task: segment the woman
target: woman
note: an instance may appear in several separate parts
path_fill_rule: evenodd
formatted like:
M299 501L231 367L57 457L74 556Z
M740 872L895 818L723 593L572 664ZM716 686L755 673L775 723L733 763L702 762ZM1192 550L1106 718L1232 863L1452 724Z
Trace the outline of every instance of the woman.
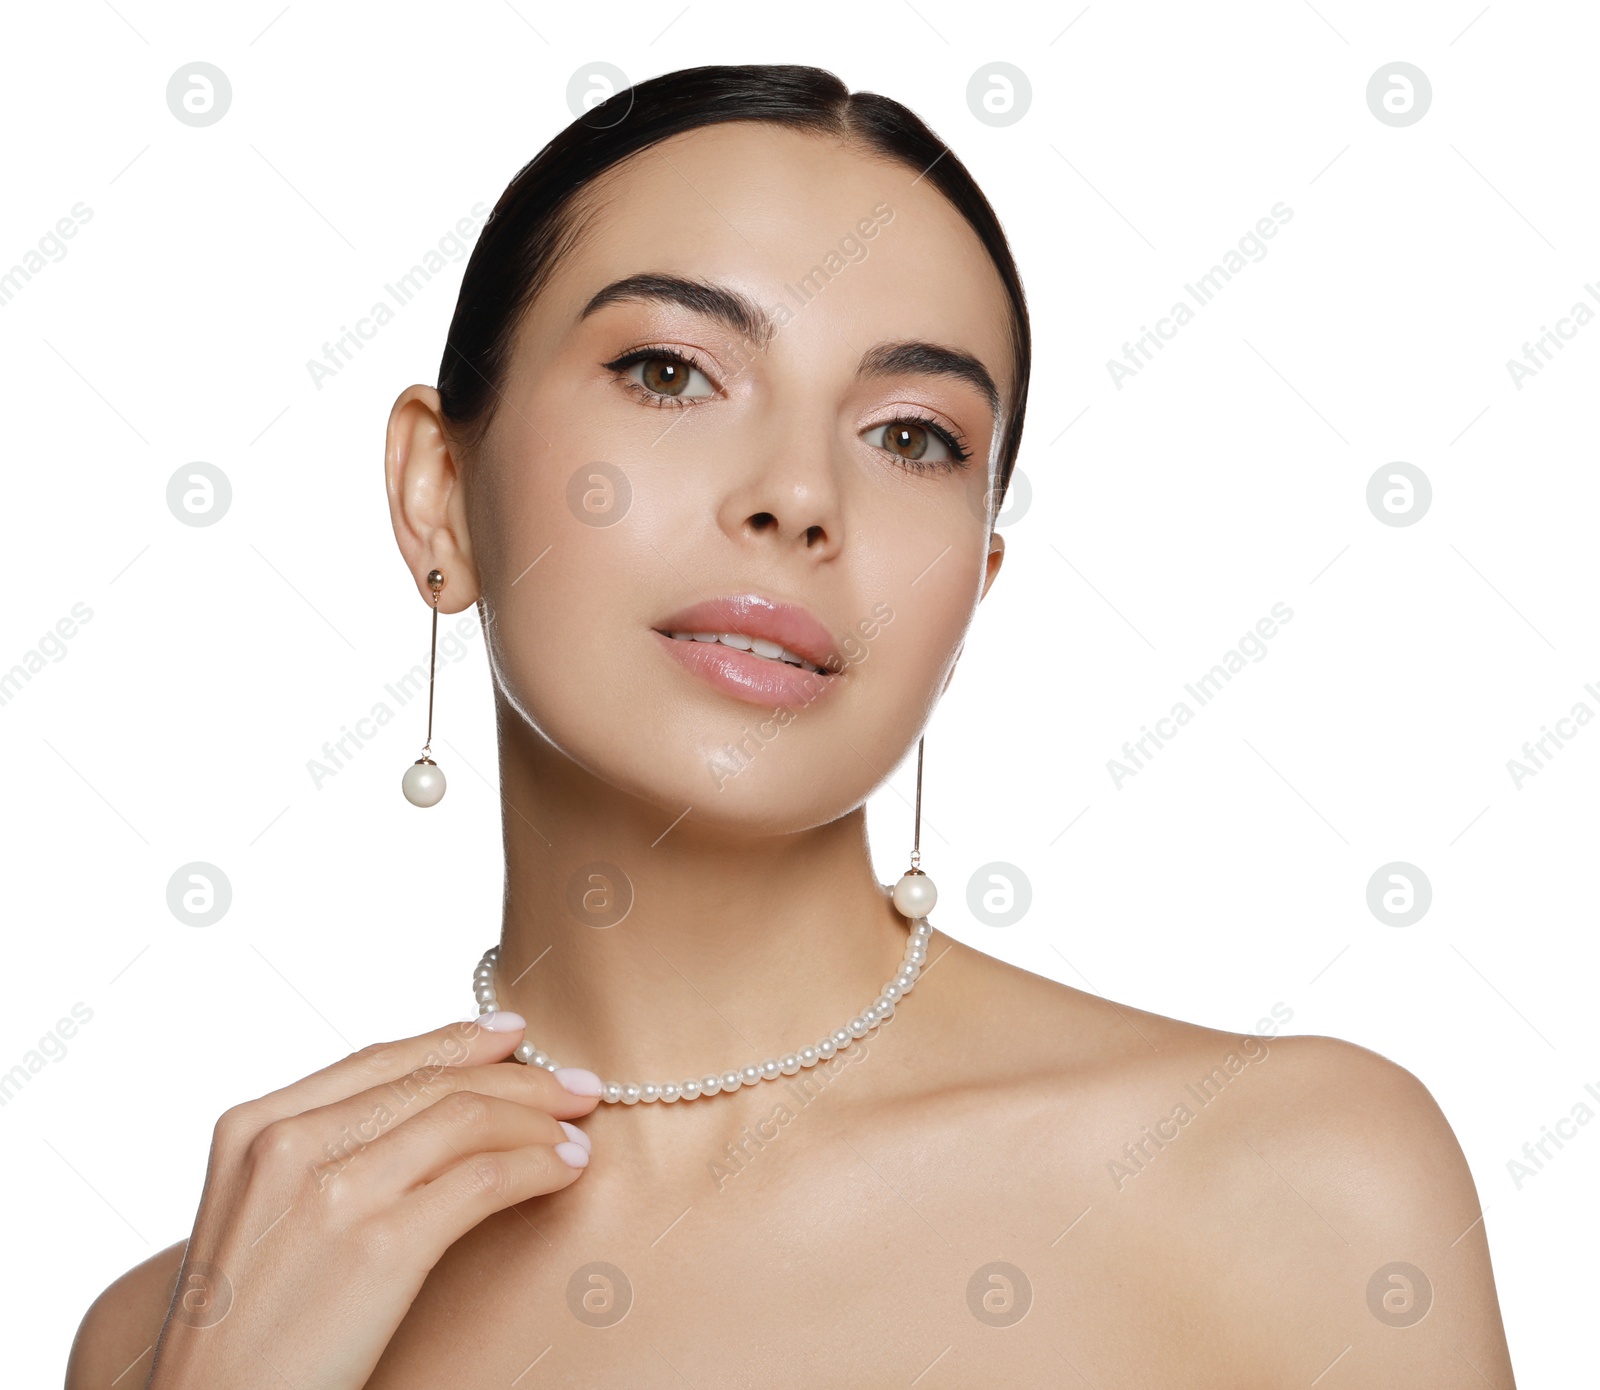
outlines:
M480 604L497 696L507 875L501 940L474 980L485 1017L370 1047L220 1118L194 1233L109 1287L83 1319L67 1386L105 1386L130 1369L158 1390L216 1387L1051 1385L1444 1385L1512 1383L1476 1193L1450 1126L1415 1077L1363 1048L1326 1038L1239 1037L1112 1003L988 958L925 926L936 868L890 895L872 873L862 803L918 741L1004 555L993 521L1019 448L1031 342L1021 287L999 223L955 156L905 108L806 67L701 67L641 83L581 117L521 172L501 198L468 265L437 388L410 386L391 411L385 464L394 534L424 601L446 615ZM432 805L447 774L426 752L405 778L409 797Z

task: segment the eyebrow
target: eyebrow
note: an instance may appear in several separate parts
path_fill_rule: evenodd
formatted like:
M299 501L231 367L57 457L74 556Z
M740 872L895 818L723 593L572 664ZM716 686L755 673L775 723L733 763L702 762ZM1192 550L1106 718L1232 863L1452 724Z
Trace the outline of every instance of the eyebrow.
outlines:
M594 294L577 317L581 321L609 304L631 301L675 304L718 321L747 341L764 349L778 333L778 326L762 307L742 293L724 286L661 273L641 273L618 279ZM905 374L948 376L969 384L983 396L993 417L1001 414L1000 396L991 375L978 358L964 351L924 341L904 341L876 344L864 354L855 374L858 379Z

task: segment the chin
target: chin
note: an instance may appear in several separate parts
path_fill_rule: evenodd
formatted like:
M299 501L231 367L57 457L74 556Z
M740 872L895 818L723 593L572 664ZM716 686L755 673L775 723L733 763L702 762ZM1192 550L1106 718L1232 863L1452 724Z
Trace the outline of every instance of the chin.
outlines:
M775 707L688 687L679 670L663 665L653 645L639 653L622 643L597 639L561 644L566 658L558 664L525 657L526 671L511 671L505 697L552 757L568 761L596 779L659 810L663 831L682 816L672 834L694 826L745 835L792 834L832 822L859 806L875 782L869 764L856 757L837 735L839 706L808 708ZM872 739L851 735L851 741L870 755Z

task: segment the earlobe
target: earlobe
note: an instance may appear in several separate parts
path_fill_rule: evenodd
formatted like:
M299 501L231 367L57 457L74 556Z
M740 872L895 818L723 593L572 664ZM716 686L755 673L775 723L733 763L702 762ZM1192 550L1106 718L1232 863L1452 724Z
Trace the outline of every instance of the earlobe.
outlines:
M457 613L475 602L481 593L467 530L465 498L459 467L446 435L437 389L424 385L407 387L396 400L388 421L385 450L385 484L396 541L423 599L433 603L425 576L435 568L446 576L438 607L445 613Z
M947 692L964 649L964 640L958 647L955 657L951 664L950 670L940 692L941 698Z
M986 596L999 572L1004 559L1005 545L1003 537L997 530L990 535L989 549L986 561L986 574L979 601Z
M986 575L980 597L980 602L987 593L999 571L1004 557L1004 539L997 531L991 534L986 562ZM949 673L941 689L941 698L948 689L964 649L964 640L958 647Z

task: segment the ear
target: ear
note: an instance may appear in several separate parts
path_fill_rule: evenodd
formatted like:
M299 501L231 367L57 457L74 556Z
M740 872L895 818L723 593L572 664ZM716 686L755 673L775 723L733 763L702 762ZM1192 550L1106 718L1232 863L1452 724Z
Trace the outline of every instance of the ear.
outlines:
M387 430L385 454L386 491L396 540L421 595L432 605L432 594L426 583L429 570L438 569L446 578L437 604L443 613L457 613L477 602L480 588L467 529L466 501L460 469L446 437L437 389L415 384L401 393L391 410Z
M950 670L942 687L940 693L941 698L947 692L964 649L964 641L958 648L955 658L952 662Z
M988 554L986 560L986 576L980 596L980 602L987 594L999 572L1004 558L1005 546L1003 536L997 531L991 531Z

